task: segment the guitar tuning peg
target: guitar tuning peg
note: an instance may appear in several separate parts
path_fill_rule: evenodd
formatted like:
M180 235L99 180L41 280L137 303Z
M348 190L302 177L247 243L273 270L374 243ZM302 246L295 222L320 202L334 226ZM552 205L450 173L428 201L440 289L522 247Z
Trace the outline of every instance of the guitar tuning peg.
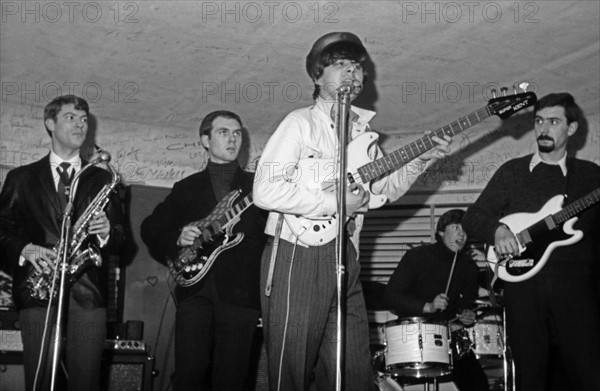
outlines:
M497 96L497 91L494 87L494 89L491 89L491 93L493 98L495 99Z
M527 92L528 87L529 83L527 82L523 82L519 84L519 87L523 92Z
M501 88L502 96L506 96L506 93L508 89L507 87L503 87Z

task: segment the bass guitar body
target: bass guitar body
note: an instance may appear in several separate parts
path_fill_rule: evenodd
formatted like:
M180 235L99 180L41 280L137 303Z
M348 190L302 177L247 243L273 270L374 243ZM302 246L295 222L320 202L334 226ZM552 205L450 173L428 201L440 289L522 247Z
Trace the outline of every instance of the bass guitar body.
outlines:
M330 159L304 159L297 163L295 171L291 176L293 181L308 188L318 189L328 192L335 192L337 188L338 166ZM285 215L285 220L292 232L297 233L300 242L309 246L319 246L334 240L337 234L337 216L320 219L310 219L293 215ZM374 132L365 132L354 139L348 144L347 151L348 160L347 165L347 176L349 181L355 181L357 167L361 167L373 161L368 154L369 147L376 142L379 136ZM386 203L387 199L386 195L376 195L371 193L370 183L360 183L364 189L370 193L369 209L377 209Z

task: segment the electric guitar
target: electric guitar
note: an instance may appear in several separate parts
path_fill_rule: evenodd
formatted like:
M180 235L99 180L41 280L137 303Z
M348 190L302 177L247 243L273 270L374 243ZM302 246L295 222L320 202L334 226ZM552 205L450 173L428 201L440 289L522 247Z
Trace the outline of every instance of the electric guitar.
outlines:
M527 84L523 83L522 87L523 93L498 97L490 100L487 105L447 125L442 127L407 145L381 158L372 161L368 154L369 147L376 142L379 136L374 132L365 132L354 139L347 145L347 179L349 183L358 183L370 193L369 209L377 209L386 203L387 199L385 195L372 194L370 190L370 181L397 170L418 156L435 147L437 143L433 140L434 135L441 138L445 135L452 137L494 115L504 119L521 110L533 105L537 98L534 92L526 92ZM300 216L285 214L284 218L290 229L300 242L309 246L318 246L326 244L336 237L338 220L336 216L320 219L310 219ZM311 159L299 160L292 175L299 185L314 189L320 189L327 192L332 192L336 191L337 165L330 159Z
M233 205L234 201L240 196L242 190L234 190L227 194L205 218L191 224L199 228L202 233L192 245L182 248L175 259L167 259L170 273L178 285L185 287L193 285L203 278L213 264L217 256L224 251L237 245L243 240L244 234L240 232L233 234L231 229L240 221L240 216L253 202L251 193Z
M519 247L520 255L503 260L499 260L494 250L494 246L490 246L487 254L488 264L495 272L498 278L510 282L518 282L526 280L538 273L545 265L549 257L556 248L573 244L581 240L583 232L572 229L578 218L573 216L596 203L600 200L600 187L587 195L561 209L564 197L560 195L551 198L537 213L518 213L503 217L500 221L505 224L514 232L518 232L516 236ZM562 233L557 229L563 224Z

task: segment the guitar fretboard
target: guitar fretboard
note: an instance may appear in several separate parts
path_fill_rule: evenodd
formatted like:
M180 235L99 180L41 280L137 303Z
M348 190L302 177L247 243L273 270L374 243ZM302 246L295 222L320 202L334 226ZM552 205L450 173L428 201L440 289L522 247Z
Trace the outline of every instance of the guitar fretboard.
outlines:
M238 216L246 209L252 204L252 192L245 197L230 208L221 216L211 223L212 231L216 233L217 232L223 229L223 227L233 219Z
M466 116L462 117L451 123L438 129L411 143L381 158L375 160L357 169L363 183L367 183L372 180L382 175L396 170L423 153L435 147L437 144L433 139L434 136L441 138L446 134L451 137L479 123L488 118L492 115L488 107L486 106L477 110Z
M585 209L591 206L600 200L600 187L592 192L585 196L579 199L565 207L560 211L553 215L553 219L556 224L557 225L561 224Z

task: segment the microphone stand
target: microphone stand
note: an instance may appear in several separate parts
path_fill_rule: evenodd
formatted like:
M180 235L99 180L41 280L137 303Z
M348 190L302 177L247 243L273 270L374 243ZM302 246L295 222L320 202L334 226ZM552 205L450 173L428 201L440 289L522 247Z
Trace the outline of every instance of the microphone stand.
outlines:
M338 161L339 165L339 174L337 192L337 213L338 219L337 248L336 272L337 280L337 316L336 333L337 337L336 364L336 391L342 391L342 377L344 357L344 342L345 314L344 309L345 305L344 282L346 254L346 237L345 233L346 225L346 148L348 136L348 128L350 104L350 95L353 89L353 85L344 85L338 89L337 94L338 98L337 102L338 106L337 115L337 127L339 135Z
M66 205L61 226L61 233L59 251L60 263L56 266L60 269L57 312L52 361L51 384L51 391L55 390L57 374L62 342L62 323L65 301L65 293L67 289L67 274L69 256L68 251L70 246L71 218L75 191L74 191L81 175L86 169L110 158L106 153L101 153L99 157L84 167L74 175L70 188L68 202ZM51 293L50 301L53 298Z
M53 348L51 380L51 390L54 391L55 389L58 366L62 344L62 321L65 301L66 281L66 274L68 266L68 254L71 226L71 217L73 206L73 196L75 185L75 180L79 178L77 174L71 184L71 190L69 193L69 199L66 205L61 226L61 233L59 250L60 262L57 266L60 272L59 279L58 302L55 329L54 344ZM52 301L52 293L50 299Z

